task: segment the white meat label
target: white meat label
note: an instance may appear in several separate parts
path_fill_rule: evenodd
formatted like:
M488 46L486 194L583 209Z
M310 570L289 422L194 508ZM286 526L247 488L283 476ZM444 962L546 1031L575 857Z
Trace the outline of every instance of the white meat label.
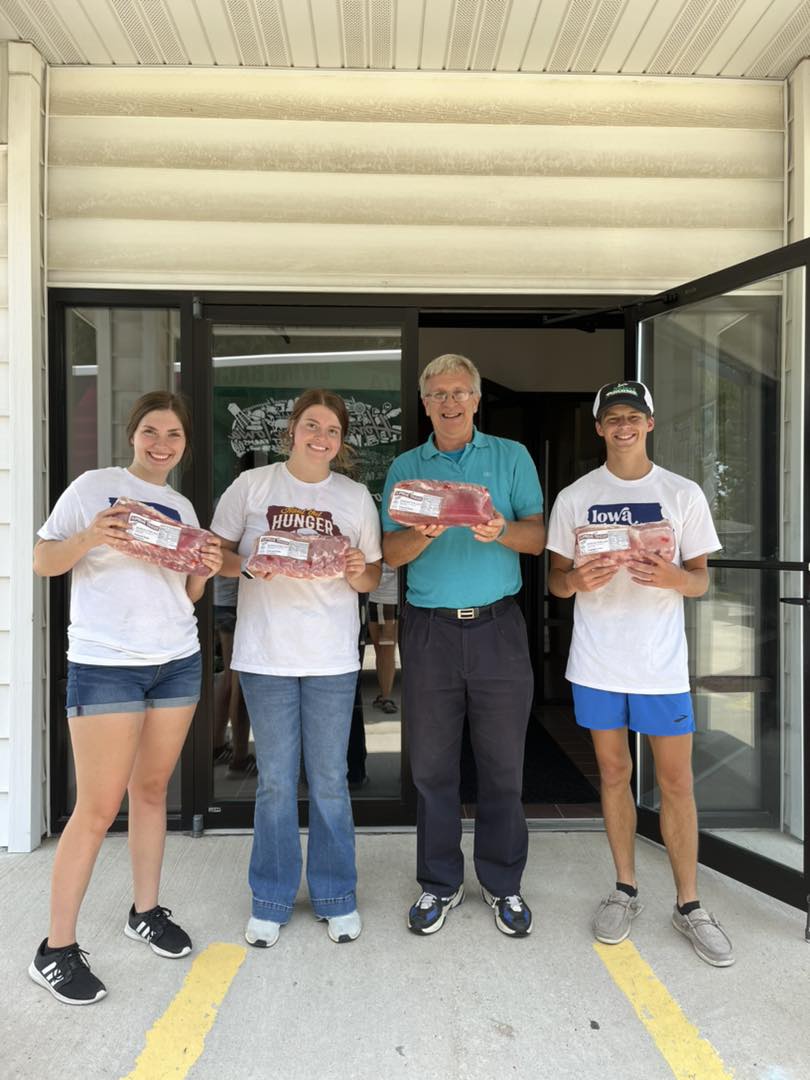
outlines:
M309 555L309 545L306 541L266 536L259 537L257 555L277 555L307 562Z
M133 539L167 549L176 550L179 544L181 531L180 527L174 526L147 518L141 515L133 513L128 518L129 532Z
M579 541L579 547L582 555L587 555L626 550L630 549L630 539L627 531L599 533L581 537Z
M432 495L425 493L415 492L408 489L394 488L390 502L390 509L400 512L416 513L431 517L439 517L443 500L441 496Z

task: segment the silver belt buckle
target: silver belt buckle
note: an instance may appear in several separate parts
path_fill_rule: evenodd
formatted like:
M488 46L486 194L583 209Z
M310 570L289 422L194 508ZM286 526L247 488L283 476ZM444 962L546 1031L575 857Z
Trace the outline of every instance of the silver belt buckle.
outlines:
M466 620L475 619L477 616L477 609L473 607L462 609L457 609L457 618L460 620Z

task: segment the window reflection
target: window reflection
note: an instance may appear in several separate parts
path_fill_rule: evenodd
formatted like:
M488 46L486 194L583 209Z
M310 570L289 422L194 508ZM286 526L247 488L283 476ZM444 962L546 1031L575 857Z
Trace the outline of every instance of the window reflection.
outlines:
M258 467L285 458L285 432L293 403L303 390L317 386L337 391L346 401L350 417L349 442L357 454L352 476L366 485L379 504L389 464L399 451L401 432L400 375L400 329L377 328L216 325L213 332L213 492L216 501L242 467ZM353 798L399 798L400 770L399 652L396 643L396 617L390 619L393 601L362 598L361 667L346 765ZM248 769L239 769L240 750L235 744L223 752L222 747L240 740L240 725L238 683L227 673L227 642L215 628L215 696L221 710L215 723L213 759L215 797L219 800L254 798L256 787L255 767L251 767L254 750L249 734L247 747ZM390 691L382 692L376 671L381 662L387 687L392 666L394 675ZM387 591L396 597L397 583L395 573ZM299 793L306 798L304 782Z
M781 361L780 297L776 296L748 297L721 297L657 319L645 327L645 350L650 350L646 375L654 382L656 407L653 452L655 462L698 482L706 494L726 559L775 558L778 553L779 439L779 401Z
M131 459L131 449L126 438L125 425L130 408L141 395L151 390L180 390L179 346L180 332L179 312L171 309L99 308L71 308L66 311L66 353L68 368L68 483L88 469L128 465ZM175 486L176 477L169 480Z
M782 598L801 596L801 575L796 572L723 566L722 562L800 559L803 486L801 471L803 339L801 321L792 314L800 308L805 273L799 269L761 285L762 295L741 294L716 298L642 323L641 377L652 386L656 407L653 454L656 463L697 481L708 498L722 546L706 597L686 603L686 624L697 727L693 758L696 796L701 828L794 868L803 868L803 748L802 739L803 653L801 607L783 604ZM642 805L658 810L659 794L652 786L652 757L645 745L642 754Z
M179 344L180 338L180 313L174 309L91 307L66 309L65 330L67 372L67 483L85 471L112 466L128 466L133 458L125 430L126 420L133 403L145 393L154 390L180 390ZM180 765L179 761L168 788L168 809L171 814L180 810ZM68 814L75 806L75 776L72 755L68 742ZM178 489L182 482L176 469L168 479ZM65 713L63 701L58 712Z

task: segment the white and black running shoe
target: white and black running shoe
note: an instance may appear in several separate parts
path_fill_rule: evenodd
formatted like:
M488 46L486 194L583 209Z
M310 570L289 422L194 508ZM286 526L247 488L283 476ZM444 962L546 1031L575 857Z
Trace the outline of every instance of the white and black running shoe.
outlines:
M147 912L137 913L133 905L130 910L124 933L128 937L148 944L157 955L169 958L180 958L190 953L192 946L189 936L181 927L171 920L171 910L161 906L157 906Z
M63 949L56 951L47 950L47 937L40 945L28 970L32 980L46 989L58 1000L65 1004L76 1005L86 1005L94 1003L107 995L107 990L103 983L92 973L84 951L75 943Z
M423 892L409 910L407 924L409 929L414 933L422 935L429 935L439 931L442 927L449 912L463 901L465 885L461 884L458 889L448 896L440 897L428 892Z
M504 934L514 937L526 937L531 933L533 922L532 912L520 894L516 894L500 897L495 896L482 887L481 892L483 901L493 909L497 928Z

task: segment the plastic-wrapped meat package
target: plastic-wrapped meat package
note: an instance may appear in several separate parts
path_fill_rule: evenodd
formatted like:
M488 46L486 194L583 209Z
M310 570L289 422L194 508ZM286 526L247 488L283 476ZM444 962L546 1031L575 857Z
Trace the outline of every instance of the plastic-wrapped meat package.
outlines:
M401 524L409 526L418 525L467 526L487 523L496 515L489 492L485 487L469 483L425 480L408 480L396 483L390 494L388 512L391 519Z
M660 521L635 525L611 524L602 525L596 524L575 527L575 546L574 565L579 566L585 559L595 555L603 556L603 561L610 561L620 566L632 559L644 558L650 552L657 554L669 561L674 561L676 547L673 527L667 519Z
M587 525L574 528L575 544L574 565L578 566L594 555L602 556L602 561L621 562L630 553L629 525Z
M115 545L116 549L131 557L143 560L183 574L207 577L210 571L201 558L201 549L216 538L209 531L182 524L149 506L138 501L123 497L117 499L113 506L126 512L127 538L119 540Z
M660 521L630 526L631 547L640 551L642 555L650 553L654 553L671 562L675 560L676 544L674 530L670 522L664 519Z
M294 578L327 580L343 576L346 564L346 554L350 546L349 539L344 535L330 536L301 534L278 531L265 533L258 537L254 545L254 550L247 563L248 572L271 573Z

